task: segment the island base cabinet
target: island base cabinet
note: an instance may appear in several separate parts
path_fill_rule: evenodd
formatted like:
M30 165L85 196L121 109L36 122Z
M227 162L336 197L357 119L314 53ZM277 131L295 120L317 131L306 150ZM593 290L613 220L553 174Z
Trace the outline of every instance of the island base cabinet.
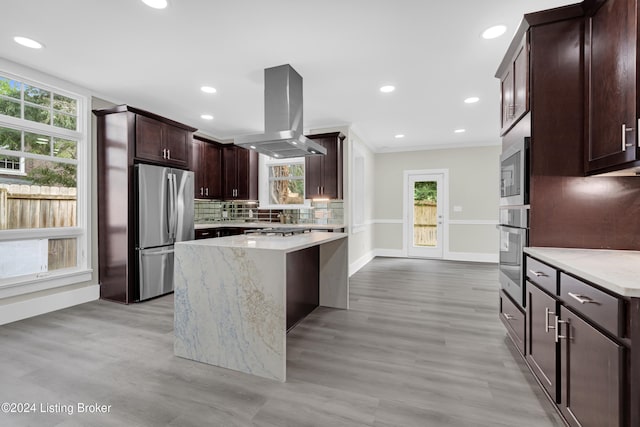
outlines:
M289 331L315 309L319 306L319 267L320 251L319 245L309 248L292 252L286 255L286 329Z
M557 361L558 349L555 330L558 324L556 320L558 302L530 282L527 282L527 322L528 338L526 353L526 358L532 370L553 401L558 403L557 376Z
M624 364L625 349L604 335L566 308L561 307L561 317L564 322L560 330L561 354L561 411L569 424L578 427L619 427L626 424L623 418L623 385L621 381Z

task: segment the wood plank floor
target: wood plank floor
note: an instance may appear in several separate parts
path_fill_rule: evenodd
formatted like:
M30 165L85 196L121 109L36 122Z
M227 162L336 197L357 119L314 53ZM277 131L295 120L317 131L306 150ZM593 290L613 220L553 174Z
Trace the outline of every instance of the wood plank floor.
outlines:
M290 426L377 426L478 426L539 427L563 425L520 358L513 355L515 351L498 319L496 265L408 259L376 258L351 278L351 311L318 308L288 335L288 382L280 383L178 358L173 355L173 300L172 295L129 307L100 300L0 327L0 402L26 402L51 405L69 405L75 413L60 412L0 415L0 425L5 426ZM77 413L77 402L111 405L109 414Z

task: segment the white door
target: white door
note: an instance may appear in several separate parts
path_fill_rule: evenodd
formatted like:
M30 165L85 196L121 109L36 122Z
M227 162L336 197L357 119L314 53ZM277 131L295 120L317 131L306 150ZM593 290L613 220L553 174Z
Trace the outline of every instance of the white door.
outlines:
M434 258L443 258L443 236L444 188L443 184L444 174L408 174L407 203L406 207L408 223L406 228L407 253L409 257Z

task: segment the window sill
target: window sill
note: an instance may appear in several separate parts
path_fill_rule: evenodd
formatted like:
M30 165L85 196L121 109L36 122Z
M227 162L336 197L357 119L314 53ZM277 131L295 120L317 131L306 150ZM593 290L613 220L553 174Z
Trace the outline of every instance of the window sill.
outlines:
M92 269L86 269L82 270L74 269L63 270L48 273L46 277L34 275L2 279L0 279L0 299L46 290L57 288L90 281L92 277Z

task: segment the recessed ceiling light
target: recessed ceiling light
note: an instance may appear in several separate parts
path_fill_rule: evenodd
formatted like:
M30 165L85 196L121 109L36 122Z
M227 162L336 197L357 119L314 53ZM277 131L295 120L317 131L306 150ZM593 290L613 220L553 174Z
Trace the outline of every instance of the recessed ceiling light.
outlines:
M394 136L396 137L394 138L399 139L403 138L406 136L403 134L398 134Z
M162 9L166 8L168 4L167 0L142 0L144 3L150 7L157 9Z
M294 145L297 145L297 142L296 141L292 141L290 142Z
M251 144L250 148L255 150L256 148L256 146L252 145Z
M454 133L462 133L466 132L466 129L458 129L454 130Z
M206 86L202 86L200 90L206 93L216 93L217 91L214 87Z
M23 46L35 49L39 49L43 47L43 45L37 41L32 39L20 36L15 36L14 39L15 42Z
M381 87L380 86L380 91L384 93L389 93L394 91L395 89L395 87L391 85L386 85Z
M479 99L478 97L469 97L464 100L464 104L465 103L469 104L476 103L480 100Z
M274 154L274 157L278 158L281 156L278 154Z
M212 115L206 114L202 114L200 117L205 120L212 120L214 117Z
M502 25L497 25L491 27L487 29L482 33L482 37L486 39L493 39L499 37L505 33L507 28L506 26Z

